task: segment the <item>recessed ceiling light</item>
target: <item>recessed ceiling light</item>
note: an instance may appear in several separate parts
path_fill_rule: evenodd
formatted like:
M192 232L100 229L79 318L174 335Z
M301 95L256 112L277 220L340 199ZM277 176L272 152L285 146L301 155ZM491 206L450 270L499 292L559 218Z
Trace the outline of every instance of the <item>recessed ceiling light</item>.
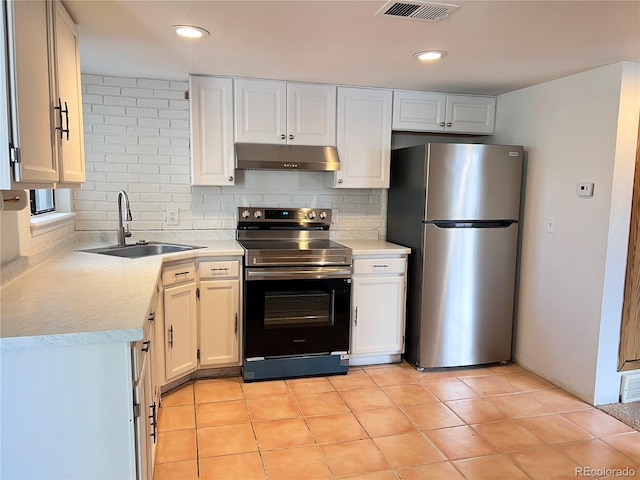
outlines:
M414 53L413 57L421 61L434 61L438 60L447 56L447 52L439 50L430 50Z
M210 32L200 27L188 25L174 25L169 28L175 31L177 35L188 38L194 38L192 39L202 38L210 36Z

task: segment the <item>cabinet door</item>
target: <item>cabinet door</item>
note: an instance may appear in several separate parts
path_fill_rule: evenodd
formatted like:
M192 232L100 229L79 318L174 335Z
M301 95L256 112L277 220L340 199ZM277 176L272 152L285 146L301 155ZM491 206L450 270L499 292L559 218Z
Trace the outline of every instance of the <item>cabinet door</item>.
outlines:
M336 87L329 85L320 85L288 83L287 88L288 101L287 106L287 140L288 144L307 145L336 146Z
M390 354L402 353L404 349L405 276L379 276L375 277L353 277L352 296L353 300L351 350L351 355Z
M152 479L154 466L155 448L157 433L157 406L153 398L151 377L152 371L152 365L147 351L147 355L143 354L142 367L140 376L137 381L134 388L135 402L138 406L138 414L135 419L136 444L137 456L137 466L138 478L143 479Z
M239 280L229 280L203 281L200 284L200 364L205 366L228 364L238 365L239 359L239 331L240 327L239 312Z
M334 186L344 188L389 188L391 138L392 90L365 89L338 87L337 146L341 164L341 170L335 173Z
M195 76L191 76L190 81L192 168L192 185L215 185L219 186L234 185L235 169L235 163L233 137L233 79Z
M52 124L53 110L51 99L54 86L51 82L52 75L49 59L53 57L50 48L52 44L52 4L45 1L10 1L6 4L8 8L9 38L9 59L12 112L12 140L14 145L20 149L20 166L14 170L14 181L19 182L46 183L58 181L58 173L54 148L54 132Z
M58 164L60 181L64 183L82 184L85 180L84 143L79 49L77 28L60 2L55 2L55 37L57 89L58 93L53 102L67 110L66 114L57 109L54 122L57 128L56 132L59 160Z
M197 366L197 323L196 300L196 287L194 282L182 285L168 288L164 290L164 329L165 351L165 370L166 380L169 381L179 376L195 370Z
M494 134L496 98L494 97L467 95L447 95L446 114L446 131L449 133L461 133Z
M235 102L234 106L235 110L234 122L235 128L235 141L239 143L253 143L286 144L286 83L277 81L255 80L236 79L234 93Z
M395 90L393 96L393 117L392 126L393 130L412 131L441 132L445 131L445 118L446 94L413 91Z

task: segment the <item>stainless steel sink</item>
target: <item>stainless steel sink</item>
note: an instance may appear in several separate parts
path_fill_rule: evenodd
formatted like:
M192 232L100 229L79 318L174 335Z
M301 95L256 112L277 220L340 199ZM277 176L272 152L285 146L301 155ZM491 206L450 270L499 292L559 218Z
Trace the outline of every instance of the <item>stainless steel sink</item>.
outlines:
M203 247L157 242L140 242L135 244L120 246L119 245L80 250L83 252L107 255L123 257L124 258L138 258L155 255L179 252L202 248Z

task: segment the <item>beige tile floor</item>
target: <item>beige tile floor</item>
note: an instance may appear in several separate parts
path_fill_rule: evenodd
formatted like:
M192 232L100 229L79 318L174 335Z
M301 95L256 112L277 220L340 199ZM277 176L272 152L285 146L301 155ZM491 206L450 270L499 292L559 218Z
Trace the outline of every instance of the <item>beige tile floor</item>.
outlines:
M247 383L238 378L199 380L164 394L159 414L155 480L228 479L308 480L342 478L354 480L483 479L487 480L606 478L626 472L640 478L640 433L516 365L420 373L405 363L349 369L349 375Z

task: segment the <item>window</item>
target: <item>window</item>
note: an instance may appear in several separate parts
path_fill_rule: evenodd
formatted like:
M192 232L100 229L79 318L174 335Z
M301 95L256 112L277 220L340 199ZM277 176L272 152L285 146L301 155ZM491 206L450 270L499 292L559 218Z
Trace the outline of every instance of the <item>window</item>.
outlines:
M56 210L55 205L55 194L53 189L37 189L35 190L30 190L30 201L31 215L39 215L44 213L53 212Z

